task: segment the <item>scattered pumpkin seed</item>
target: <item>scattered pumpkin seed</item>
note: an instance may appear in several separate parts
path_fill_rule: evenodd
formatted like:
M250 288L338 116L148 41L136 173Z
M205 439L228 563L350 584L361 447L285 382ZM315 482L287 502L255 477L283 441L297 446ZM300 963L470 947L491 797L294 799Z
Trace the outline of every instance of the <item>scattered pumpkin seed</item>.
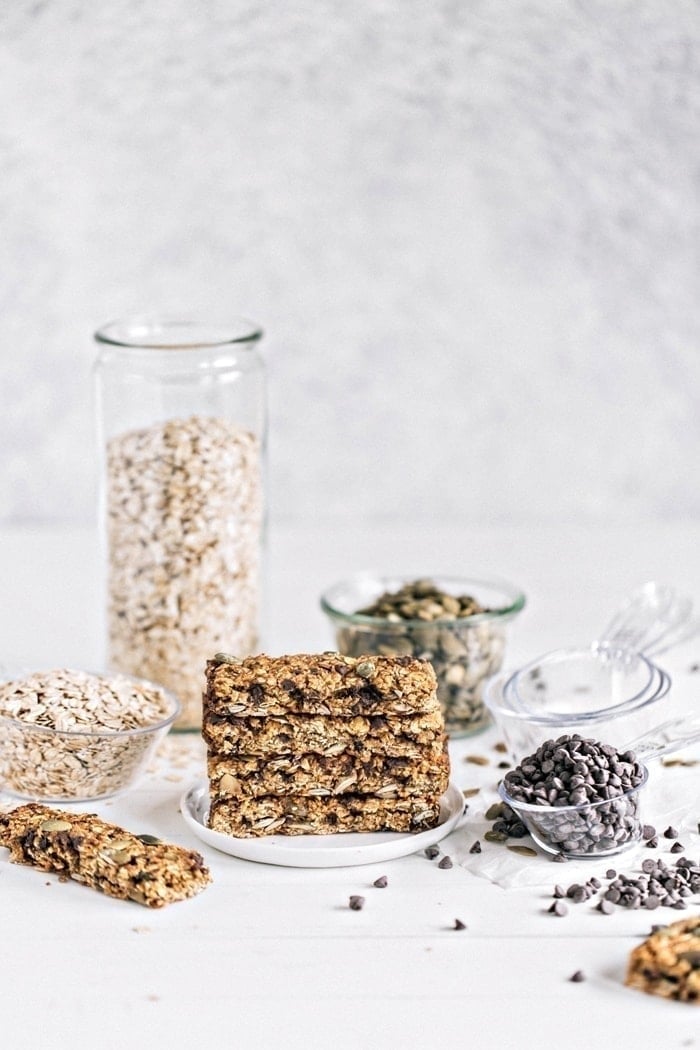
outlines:
M375 664L371 661L362 661L356 665L355 671L360 677L369 678L373 676L376 669Z
M473 788L463 789L462 793L464 798L469 798L473 797L479 793L481 789L478 787Z
M535 857L537 856L537 851L531 847L523 845L516 845L508 844L507 849L522 856Z
M508 835L502 832L491 830L487 830L483 836L486 841L494 843L503 843L507 841Z
M140 834L136 836L143 844L149 845L153 845L160 844L161 840L154 835L146 834Z
M489 764L489 760L486 756L475 754L470 755L466 755L464 760L469 763L474 764L480 766L485 766Z

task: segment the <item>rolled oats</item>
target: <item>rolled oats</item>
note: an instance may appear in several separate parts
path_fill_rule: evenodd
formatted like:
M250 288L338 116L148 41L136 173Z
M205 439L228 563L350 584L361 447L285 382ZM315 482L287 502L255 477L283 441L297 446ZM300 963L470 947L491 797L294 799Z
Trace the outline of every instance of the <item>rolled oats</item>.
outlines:
M119 675L101 676L81 671L59 669L30 675L18 680L0 683L0 719L2 723L2 739L0 745L0 781L6 789L19 796L67 801L102 797L116 793L135 777L153 748L167 728L175 705L161 689Z
M260 441L255 435L224 419L193 416L187 419L174 419L112 438L107 447L108 605L110 664L116 669L162 683L178 696L183 708L176 727L197 729L201 724L201 696L204 685L203 667L212 654L220 650L240 656L254 652L258 645L260 542L263 512Z

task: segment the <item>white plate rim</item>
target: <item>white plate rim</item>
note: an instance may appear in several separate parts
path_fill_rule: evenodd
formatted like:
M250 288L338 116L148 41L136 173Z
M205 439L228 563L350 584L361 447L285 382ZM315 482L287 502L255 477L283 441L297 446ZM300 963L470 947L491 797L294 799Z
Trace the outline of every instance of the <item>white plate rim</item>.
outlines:
M198 779L183 794L180 801L180 810L187 825L200 840L218 851L244 860L280 866L314 868L356 866L400 858L439 842L455 829L465 811L465 801L461 791L452 781L441 799L441 813L439 825L424 831L408 833L382 832L310 836L287 836L273 835L260 838L236 838L208 828L203 822L203 815L209 809L208 782L204 779Z

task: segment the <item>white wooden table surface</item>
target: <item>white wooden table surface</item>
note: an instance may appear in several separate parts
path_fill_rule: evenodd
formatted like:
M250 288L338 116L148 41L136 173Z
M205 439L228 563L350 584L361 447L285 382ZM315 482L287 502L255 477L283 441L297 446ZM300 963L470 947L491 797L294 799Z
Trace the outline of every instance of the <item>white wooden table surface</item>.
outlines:
M201 849L213 872L214 884L197 898L154 912L12 864L0 849L0 1023L3 1045L14 1048L236 1047L451 1048L606 1047L663 1050L700 1045L700 1010L631 992L621 984L628 953L657 921L672 921L686 913L621 911L606 918L587 903L573 905L564 919L547 914L554 882L568 883L567 866L523 858L522 884L505 888L463 868L459 862L478 833L478 798L471 817L440 846L456 860L452 869L442 870L420 853L384 864L321 870L276 867L246 862L215 852L190 834L179 813L179 797L190 781L203 773L203 746L197 736L169 737L164 754L132 793L90 807L127 827ZM507 577L522 586L530 601L511 638L510 664L559 645L582 643L595 636L616 604L634 586L652 577L685 588L700 605L700 530L691 524L628 529L387 527L370 530L355 522L340 530L271 529L269 540L269 608L266 649L271 652L329 649L332 638L316 604L321 588L347 572L365 568L423 574L446 572ZM0 657L34 665L100 667L103 658L99 557L93 532L24 530L0 532ZM489 799L499 775L492 731L451 745L454 780L462 787L482 786L482 799ZM700 638L668 654L665 662L680 690L700 692L700 675L689 669L700 657ZM677 775L678 798L698 799L700 768L664 770L664 776ZM696 812L684 843L690 856L700 856ZM348 909L349 894L367 898L362 912ZM464 760L475 752L492 760L482 768ZM591 863L590 874L603 874L609 863ZM389 879L385 890L371 886L381 873ZM568 977L580 968L587 980L573 984ZM503 847L484 843L484 860ZM456 917L468 928L454 930Z

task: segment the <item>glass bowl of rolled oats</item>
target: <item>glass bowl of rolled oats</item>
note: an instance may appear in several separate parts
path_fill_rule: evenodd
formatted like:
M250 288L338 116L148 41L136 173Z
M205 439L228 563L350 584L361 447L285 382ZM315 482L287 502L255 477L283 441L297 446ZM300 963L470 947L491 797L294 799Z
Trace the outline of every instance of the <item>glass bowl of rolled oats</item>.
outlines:
M506 582L440 575L422 578L406 576L380 576L362 573L332 585L321 597L321 605L332 625L338 650L345 655L408 655L428 660L434 667L447 732L452 737L468 736L483 729L490 723L490 716L483 700L485 682L500 670L504 658L508 626L525 606L525 596L518 588Z
M18 798L59 802L84 802L113 796L130 788L141 775L163 736L169 731L181 708L177 700L160 686L122 674L102 675L80 670L60 669L16 675L0 668L0 790Z

